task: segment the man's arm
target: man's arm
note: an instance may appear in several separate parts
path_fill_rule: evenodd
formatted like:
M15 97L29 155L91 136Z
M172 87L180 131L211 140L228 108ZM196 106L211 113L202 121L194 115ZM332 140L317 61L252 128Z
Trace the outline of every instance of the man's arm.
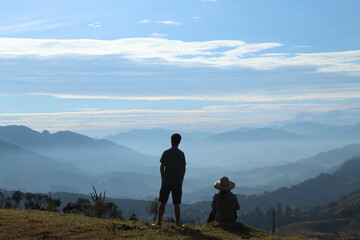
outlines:
M183 166L180 170L182 179L183 182L184 178L186 170L186 163L185 156L183 153Z
M184 165L181 169L181 176L183 180L185 175L186 169L186 165Z
M161 163L160 167L160 171L162 182L164 180L165 166L163 163Z

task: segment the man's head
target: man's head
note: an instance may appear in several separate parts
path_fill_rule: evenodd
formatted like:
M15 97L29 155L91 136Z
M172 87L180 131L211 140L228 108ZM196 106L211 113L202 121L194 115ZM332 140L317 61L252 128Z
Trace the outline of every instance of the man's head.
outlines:
M171 138L171 143L173 147L178 147L178 146L180 143L181 139L181 135L177 133L176 133L172 135Z

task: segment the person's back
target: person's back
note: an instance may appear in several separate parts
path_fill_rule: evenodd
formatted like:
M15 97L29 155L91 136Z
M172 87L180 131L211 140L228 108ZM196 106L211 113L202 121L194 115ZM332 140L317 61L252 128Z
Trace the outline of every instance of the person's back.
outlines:
M236 214L236 210L240 209L237 199L236 195L229 191L222 191L220 192L215 194L213 198L213 201L212 206L216 213L215 214L215 220L219 222L230 223L234 222L237 216Z
M159 200L160 204L158 212L158 218L157 225L161 225L163 215L165 211L165 206L168 200L170 192L172 195L176 224L180 227L180 207L182 195L182 185L186 169L186 162L184 153L178 149L178 145L180 144L181 138L180 134L173 134L171 137L171 141L172 147L164 152L160 160L161 163L160 168L162 183L159 195Z
M222 223L232 223L236 220L237 216L236 211L240 209L240 206L237 199L236 195L230 191L235 187L235 183L231 181L225 176L218 181L214 183L214 187L220 191L214 195L212 203L212 210L208 218L208 222L215 220Z
M183 174L180 170L186 165L184 153L179 149L174 147L173 147L165 151L164 152L160 161L165 167L163 182L163 183L168 184L182 184L183 180Z

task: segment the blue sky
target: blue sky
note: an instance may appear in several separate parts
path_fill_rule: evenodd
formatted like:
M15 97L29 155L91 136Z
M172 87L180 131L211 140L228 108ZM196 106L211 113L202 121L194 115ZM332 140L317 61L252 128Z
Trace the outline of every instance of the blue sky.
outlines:
M360 0L319 0L315 1L299 0L216 0L153 1L89 0L85 1L1 0L0 21L0 125L19 124L39 130L71 130L99 137L107 134L134 128L148 128L161 127L180 130L195 130L217 132L247 126L257 127L282 124L288 121L311 121L336 124L352 124L360 122L360 15Z

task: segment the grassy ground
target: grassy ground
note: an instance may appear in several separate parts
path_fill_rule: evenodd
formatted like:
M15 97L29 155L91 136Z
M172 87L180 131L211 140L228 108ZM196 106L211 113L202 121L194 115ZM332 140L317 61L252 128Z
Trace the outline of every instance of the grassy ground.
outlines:
M263 231L252 228L241 224L229 225L222 225L215 223L204 226L193 226L177 227L173 224L169 223L164 223L161 227L152 226L150 222L107 220L99 219L76 215L67 215L43 211L27 210L10 210L0 209L0 239L99 239L155 239L178 240L182 239L197 240L206 239L211 240L224 239L228 240L235 239L267 239L271 240L280 239L290 239L294 240L302 238L292 238L273 236Z

